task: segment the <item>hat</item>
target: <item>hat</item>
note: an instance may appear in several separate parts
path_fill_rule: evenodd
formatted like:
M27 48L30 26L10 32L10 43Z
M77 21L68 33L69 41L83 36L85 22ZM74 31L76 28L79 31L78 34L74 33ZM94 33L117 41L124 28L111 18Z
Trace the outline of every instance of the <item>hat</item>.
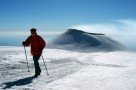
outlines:
M33 28L29 31L34 32L38 31L36 30L38 29Z

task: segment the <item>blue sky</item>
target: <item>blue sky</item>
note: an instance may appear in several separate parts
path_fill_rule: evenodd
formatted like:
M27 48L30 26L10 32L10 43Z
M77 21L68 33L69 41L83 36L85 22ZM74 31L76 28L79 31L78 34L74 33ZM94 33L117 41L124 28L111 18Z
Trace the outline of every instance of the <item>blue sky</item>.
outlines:
M0 0L0 30L25 30L32 27L35 27L42 30L61 30L66 29L73 26L83 24L97 23L106 22L113 20L126 19L136 19L136 10L135 12L136 6L136 0Z

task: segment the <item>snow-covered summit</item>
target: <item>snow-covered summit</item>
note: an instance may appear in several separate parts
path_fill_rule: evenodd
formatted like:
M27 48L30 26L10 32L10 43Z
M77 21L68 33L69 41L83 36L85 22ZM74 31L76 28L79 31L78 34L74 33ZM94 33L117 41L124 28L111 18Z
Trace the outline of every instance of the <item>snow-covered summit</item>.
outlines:
M119 42L109 37L104 34L96 33L90 33L75 29L68 29L68 31L67 31L56 38L50 43L48 47L53 48L65 49L70 50L77 50L92 51L111 51L120 50L118 51L123 50L127 50L127 48Z

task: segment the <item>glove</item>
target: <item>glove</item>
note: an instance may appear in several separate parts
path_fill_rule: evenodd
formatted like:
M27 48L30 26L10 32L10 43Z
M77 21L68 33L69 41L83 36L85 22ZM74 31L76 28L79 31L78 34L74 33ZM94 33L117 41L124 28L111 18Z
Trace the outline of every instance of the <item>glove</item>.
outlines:
M23 40L22 45L25 46L25 42Z

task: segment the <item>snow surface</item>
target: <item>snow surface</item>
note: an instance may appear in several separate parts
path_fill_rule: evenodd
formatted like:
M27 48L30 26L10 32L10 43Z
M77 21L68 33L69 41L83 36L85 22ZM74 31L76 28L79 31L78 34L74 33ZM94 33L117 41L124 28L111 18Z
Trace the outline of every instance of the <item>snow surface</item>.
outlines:
M45 59L48 70L50 75L48 76L47 77L46 72L42 59L39 60L42 71L41 75L37 78L33 78L34 72L34 70L32 58L29 51L29 47L27 48L27 52L30 69L30 74L27 70L25 56L23 47L2 47L1 45L0 50L0 89L17 90L136 90L136 61L135 56L136 58L136 54L135 52L125 51L103 52L91 52L93 53L77 52L64 50L56 49L45 49L43 55Z
M34 77L34 70L33 61L32 57L30 53L29 47L26 48L27 52L30 69L31 72L27 72L27 66L25 58L24 48L22 47L4 46L0 46L0 89L17 90L136 90L136 54L135 52L127 51L128 49L123 45L117 41L110 38L102 34L98 34L83 32L84 31L75 30L71 29L61 35L57 38L50 44L47 46L49 47L44 50L43 55L44 59L45 59L49 74L47 77L47 73L43 63L42 59L39 60L42 71L41 75L37 78Z

